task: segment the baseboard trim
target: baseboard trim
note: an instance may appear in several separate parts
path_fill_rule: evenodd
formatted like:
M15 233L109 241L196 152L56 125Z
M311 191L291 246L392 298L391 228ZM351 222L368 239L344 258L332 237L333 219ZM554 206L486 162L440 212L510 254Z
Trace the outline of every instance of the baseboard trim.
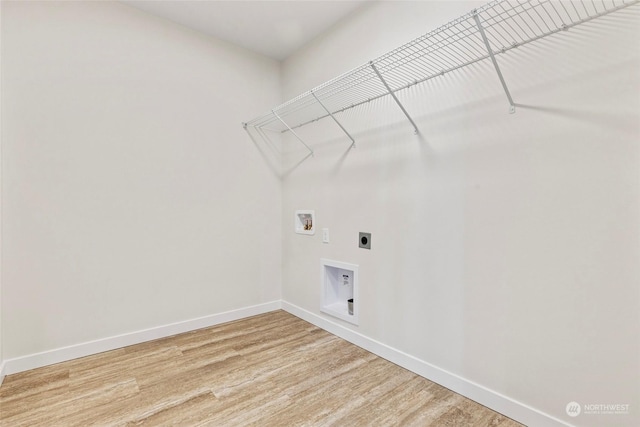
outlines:
M5 372L5 364L4 362L0 362L0 386L1 386L6 375Z
M353 330L288 302L282 300L282 309L339 337L434 382L526 425L546 427L571 426L570 424L478 384L382 343L372 339Z
M5 360L0 371L0 378L4 378L4 376L99 353L152 340L228 322L281 309L281 300L270 302L229 311L152 328L74 345L16 358Z

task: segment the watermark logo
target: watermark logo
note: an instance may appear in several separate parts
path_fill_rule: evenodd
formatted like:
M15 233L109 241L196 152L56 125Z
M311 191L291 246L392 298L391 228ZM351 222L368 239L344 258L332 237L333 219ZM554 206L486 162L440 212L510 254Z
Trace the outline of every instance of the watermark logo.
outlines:
M576 402L569 402L566 406L566 412L568 416L574 417L578 416L581 412L581 405Z
M608 415L629 415L629 404L612 403L614 404L606 403L608 404L585 404L583 407L583 414Z
M584 415L628 415L630 406L629 404L613 403L607 403L603 404L599 403L593 403L581 405L574 401L567 403L565 410L570 417L576 417L582 413Z

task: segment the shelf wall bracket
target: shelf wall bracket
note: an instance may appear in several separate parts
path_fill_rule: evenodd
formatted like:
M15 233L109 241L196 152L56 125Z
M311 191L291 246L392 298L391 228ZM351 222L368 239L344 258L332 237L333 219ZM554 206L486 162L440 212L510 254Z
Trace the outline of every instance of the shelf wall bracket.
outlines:
M505 81L498 64L482 25L477 10L473 10L472 14L477 26L482 39L490 57L509 102L510 105L509 112L511 114L515 113L515 105Z
M419 132L418 128L413 120L401 103L395 94L385 80L373 62L374 61L370 61L369 63L371 67L377 75L389 93L402 111L410 122L414 128L414 133L417 135Z
M351 148L355 146L355 140L350 134L343 126L335 117L326 107L320 100L312 90L311 93L318 103L335 122L342 130L348 137L352 142L351 146L348 148Z
M276 110L272 110L272 112L277 119L295 136L309 151L311 156L315 155L313 151L299 136L275 111Z

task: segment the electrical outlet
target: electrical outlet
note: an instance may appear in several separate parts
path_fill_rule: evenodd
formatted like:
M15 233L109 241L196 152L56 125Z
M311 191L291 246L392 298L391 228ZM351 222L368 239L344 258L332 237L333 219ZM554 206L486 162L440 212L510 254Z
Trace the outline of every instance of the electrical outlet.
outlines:
M362 248L371 250L371 233L367 233L361 232L359 234L359 247Z

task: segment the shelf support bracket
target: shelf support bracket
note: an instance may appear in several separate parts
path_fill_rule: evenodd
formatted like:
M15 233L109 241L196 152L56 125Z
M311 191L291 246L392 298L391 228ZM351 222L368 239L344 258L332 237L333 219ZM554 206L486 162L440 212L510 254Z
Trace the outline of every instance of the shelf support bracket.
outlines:
M374 61L370 61L369 63L371 67L377 75L382 83L386 88L388 92L392 97L402 111L410 122L414 128L414 133L417 135L419 132L418 128L413 120L394 93L381 74L373 62Z
M511 114L515 113L515 105L505 81L498 64L482 25L477 10L473 10L473 17L475 21L478 28L480 34L485 45L491 60L497 73L510 105L509 112Z
M275 111L276 110L272 110L272 112L277 119L284 124L289 131L309 150L311 156L315 155L313 151L299 136Z
M349 133L335 117L326 107L320 100L312 90L311 93L318 103L335 122L342 130L348 137L352 142L351 146L348 148L351 148L355 146L355 141L354 139Z

